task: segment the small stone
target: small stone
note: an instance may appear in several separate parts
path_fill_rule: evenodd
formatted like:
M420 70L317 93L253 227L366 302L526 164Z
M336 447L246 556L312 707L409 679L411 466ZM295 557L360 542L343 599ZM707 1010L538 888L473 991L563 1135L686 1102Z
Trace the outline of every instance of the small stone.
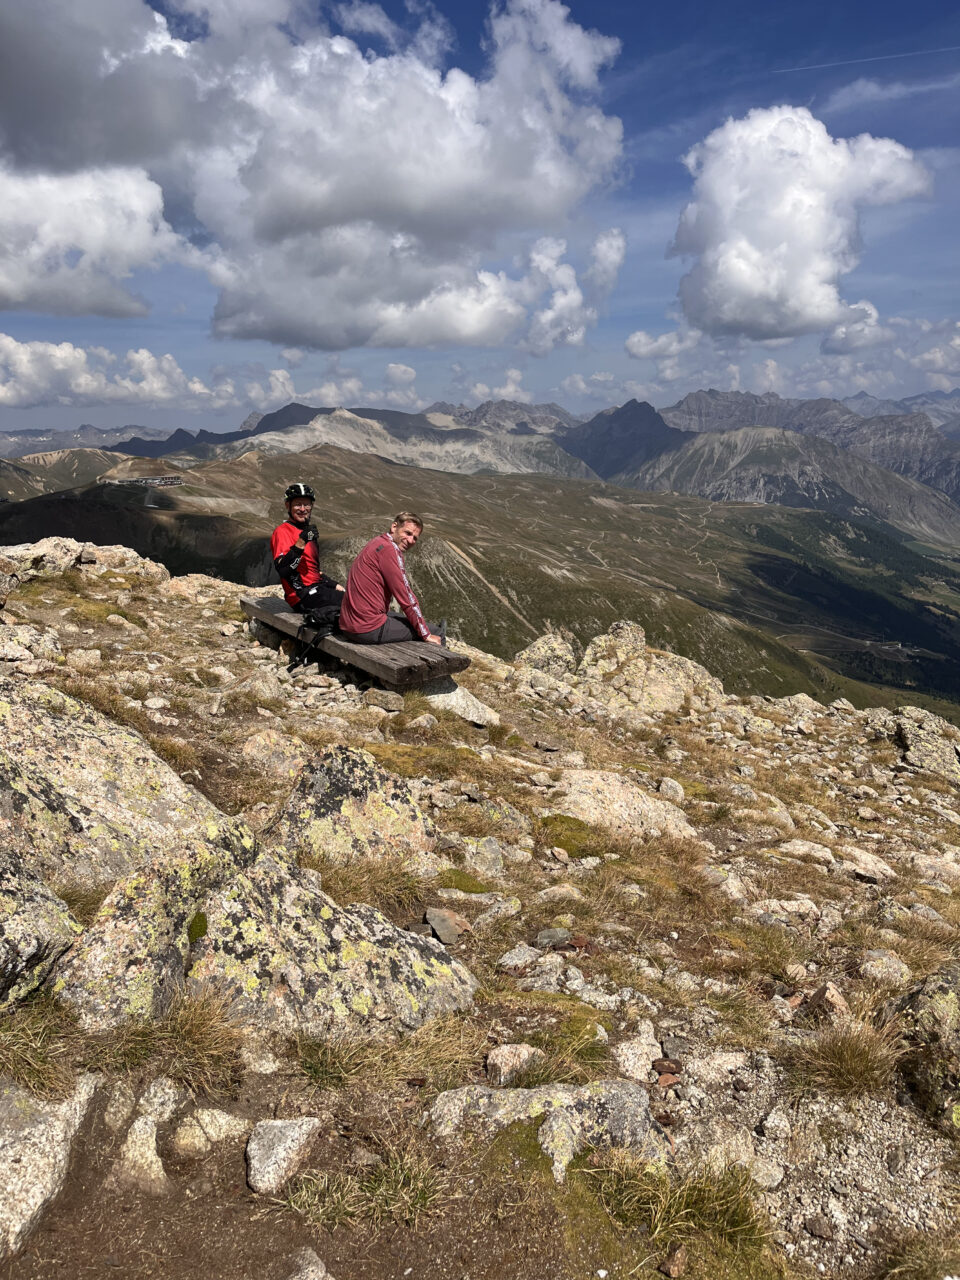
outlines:
M305 1247L292 1256L290 1260L293 1270L286 1275L284 1280L335 1280L317 1254L310 1247Z
M761 1120L758 1127L760 1132L764 1137L777 1141L786 1141L790 1138L792 1131L791 1125L786 1112L783 1108L775 1107Z
M497 968L508 971L518 971L535 962L541 957L541 952L525 943L521 943L502 955L497 962Z
M834 1238L834 1229L829 1219L824 1214L818 1214L807 1218L804 1223L805 1230L811 1235L819 1239L831 1242Z
M822 1015L832 1022L842 1022L851 1020L851 1010L843 995L834 983L828 981L816 990L807 1002L807 1008L810 1013Z
M504 1087L510 1085L517 1076L528 1069L545 1061L547 1055L540 1049L527 1043L503 1044L489 1051L487 1058L486 1070L487 1077L494 1086Z
M658 792L665 800L678 805L683 803L685 798L685 794L683 786L678 782L672 778L668 777L661 778L658 788Z
M912 976L912 971L894 952L882 949L876 949L865 952L859 968L860 976L877 982L895 986L902 986L909 982Z
M560 946L570 941L572 934L571 929L560 927L562 928L547 928L540 931L537 936L536 943L537 949L546 950L555 946Z
M364 693L362 700L366 706L378 707L389 712L401 712L404 708L404 700L401 694L383 689L371 688Z
M675 1244L669 1250L665 1258L658 1266L658 1271L673 1280L684 1275L688 1264L688 1255L686 1246L682 1244Z
M151 1115L140 1115L134 1121L129 1130L111 1174L111 1181L122 1186L131 1186L152 1195L164 1194L170 1185L157 1149L157 1122Z
M645 1019L640 1021L635 1036L616 1045L612 1051L622 1075L631 1080L645 1081L655 1061L661 1061L662 1050L651 1021Z
M164 1123L170 1120L179 1108L187 1102L190 1093L175 1084L169 1078L161 1076L154 1079L146 1089L137 1106L138 1113L149 1117L158 1123Z
M464 917L451 910L440 908L428 908L424 915L424 919L431 927L437 938L446 945L454 944L463 933L471 930L471 925Z
M321 1126L321 1121L313 1116L292 1120L273 1120L261 1121L254 1128L246 1146L247 1180L252 1190L261 1194L275 1194L297 1172Z

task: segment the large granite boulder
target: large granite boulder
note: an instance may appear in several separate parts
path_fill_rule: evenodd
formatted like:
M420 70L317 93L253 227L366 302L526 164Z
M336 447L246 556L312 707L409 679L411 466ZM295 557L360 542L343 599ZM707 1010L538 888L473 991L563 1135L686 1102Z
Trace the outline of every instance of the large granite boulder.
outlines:
M577 670L577 677L581 685L587 684L608 702L628 704L635 712L646 713L679 710L685 703L701 706L713 706L723 698L722 684L699 664L681 656L648 648L644 630L639 624L619 620L609 630L591 641Z
M322 1035L335 1031L362 1032L411 1030L437 1015L470 1006L476 980L433 939L397 929L379 911L360 903L344 909L322 892L320 874L270 855L262 855L248 871L242 873L204 902L206 933L195 943L187 987L196 993L211 988L230 994L238 1020L264 1030Z
M602 826L625 838L644 838L663 835L694 838L697 832L687 821L682 811L674 804L654 796L627 778L613 771L602 770L569 769L562 772L558 791L552 792L544 813L570 816L592 825Z
M386 773L369 753L345 747L335 747L323 752L305 769L277 820L264 835L265 843L301 859L321 858L344 863L366 855L390 853L413 854L434 846L424 817L405 782Z
M139 733L118 724L89 706L41 683L0 678L0 842L20 855L26 866L51 883L69 882L88 887L112 883L149 862L181 848L184 840L203 841L228 822L220 812L155 754Z
M81 930L63 901L8 848L0 847L0 1008L21 999L43 982L57 958L73 944Z
M960 1136L960 964L953 962L909 989L889 1007L902 1021L909 1050L902 1064L903 1073L923 1106L953 1135Z

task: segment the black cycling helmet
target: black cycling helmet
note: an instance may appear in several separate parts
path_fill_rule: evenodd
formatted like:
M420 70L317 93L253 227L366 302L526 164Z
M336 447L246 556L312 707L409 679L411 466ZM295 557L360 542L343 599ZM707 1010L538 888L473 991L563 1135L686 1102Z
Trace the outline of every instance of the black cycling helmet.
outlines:
M316 498L314 491L310 486L303 483L293 483L288 486L285 492L285 501L290 501L297 498L310 500L311 502L315 502Z

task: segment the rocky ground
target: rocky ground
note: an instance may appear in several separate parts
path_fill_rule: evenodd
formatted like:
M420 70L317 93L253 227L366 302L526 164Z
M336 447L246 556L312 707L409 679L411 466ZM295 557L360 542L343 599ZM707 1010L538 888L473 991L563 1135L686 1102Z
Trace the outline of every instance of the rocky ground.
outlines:
M244 623L238 585L200 576L178 578L127 550L52 540L0 553L0 1201L0 1277L253 1276L284 1280L645 1275L942 1277L960 1272L956 1227L960 1152L960 732L925 711L823 706L808 697L735 699L698 664L647 647L640 627L620 622L581 652L562 636L544 636L509 663L475 651L457 692L396 695L335 666L287 671L288 649Z

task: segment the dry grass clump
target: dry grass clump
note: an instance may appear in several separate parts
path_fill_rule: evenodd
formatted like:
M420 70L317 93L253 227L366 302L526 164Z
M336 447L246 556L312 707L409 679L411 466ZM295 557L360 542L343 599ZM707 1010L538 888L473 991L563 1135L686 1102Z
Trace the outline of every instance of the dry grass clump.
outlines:
M64 694L86 704L115 722L145 734L153 727L146 714L139 708L128 706L126 696L110 684L77 676L67 676L57 679L57 686Z
M377 1162L358 1171L320 1171L303 1175L293 1184L285 1199L286 1206L312 1224L332 1230L339 1226L361 1221L369 1223L375 1230L389 1224L415 1229L423 1218L436 1214L449 1197L450 1177L408 1140L387 1139L383 1144Z
M595 1167L582 1169L582 1174L590 1180L608 1214L621 1228L646 1231L650 1242L665 1245L705 1236L712 1244L740 1251L759 1251L765 1243L770 1231L748 1171L733 1167L720 1170L701 1168L671 1172L661 1163L648 1163L629 1153L617 1150L593 1157Z
M332 860L322 855L309 855L301 858L301 865L320 873L324 892L342 905L358 902L373 906L387 914L406 911L422 899L423 885L419 878L405 866L403 857L396 853L387 853L382 856L359 858L344 862Z
M549 1084L583 1084L617 1072L611 1051L605 1039L598 1034L597 1020L574 1015L556 1027L533 1035L529 1040L544 1051L545 1058L517 1075L512 1086L528 1088Z
M0 1014L0 1076L12 1079L15 1084L43 1098L63 1098L71 1092L74 1082L71 1053L73 1038L78 1034L75 1022L67 1009L45 996L38 996Z
M227 999L217 995L178 998L161 1018L154 1020L130 1020L116 1031L92 1041L86 1063L93 1069L112 1071L131 1071L155 1061L162 1065L165 1074L194 1093L216 1100L232 1096L243 1073L241 1056L242 1032L229 1016Z
M398 1039L373 1040L334 1035L322 1040L301 1037L295 1044L294 1051L301 1070L321 1088L331 1088L369 1085L384 1090L393 1090L412 1084L424 1091L424 1096L434 1095L478 1076L486 1042L485 1030L452 1014L434 1019L410 1034Z
M112 883L92 887L70 882L54 885L54 892L66 905L76 920L85 928L93 922L101 906L113 888Z
M825 1028L791 1050L787 1059L788 1079L796 1094L825 1093L849 1097L882 1093L890 1084L905 1050L896 1021L878 1027L869 1022L856 1019Z
M889 1248L879 1267L873 1274L875 1280L947 1280L953 1276L960 1275L960 1235L955 1231L941 1234L919 1234L905 1238Z
M773 1025L768 1003L753 986L743 986L727 994L708 997L709 1004L720 1017L717 1044L748 1048L763 1048L770 1043Z

